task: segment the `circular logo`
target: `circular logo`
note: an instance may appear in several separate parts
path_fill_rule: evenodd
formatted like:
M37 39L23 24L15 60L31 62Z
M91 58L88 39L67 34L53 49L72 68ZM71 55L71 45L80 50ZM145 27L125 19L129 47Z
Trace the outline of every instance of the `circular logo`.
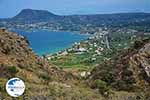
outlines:
M6 84L6 90L9 95L13 97L19 97L20 96L24 93L25 89L25 84L24 83L21 79L17 78L13 78L9 80Z

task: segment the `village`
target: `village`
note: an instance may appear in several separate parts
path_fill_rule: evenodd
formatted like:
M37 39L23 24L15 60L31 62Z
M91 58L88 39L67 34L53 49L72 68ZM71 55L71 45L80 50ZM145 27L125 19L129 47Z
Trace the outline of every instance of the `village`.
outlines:
M45 58L52 64L56 65L65 70L76 70L75 73L77 73L84 77L89 74L88 72L94 67L101 62L105 61L109 61L112 57L116 55L116 52L120 50L121 49L128 49L134 42L135 39L139 37L141 37L137 35L141 33L137 31L130 29L120 29L115 31L113 30L104 30L100 29L99 31L92 35L86 40L79 42L75 42L72 46L72 47L65 49L67 50L60 51L54 54L51 54L45 55Z

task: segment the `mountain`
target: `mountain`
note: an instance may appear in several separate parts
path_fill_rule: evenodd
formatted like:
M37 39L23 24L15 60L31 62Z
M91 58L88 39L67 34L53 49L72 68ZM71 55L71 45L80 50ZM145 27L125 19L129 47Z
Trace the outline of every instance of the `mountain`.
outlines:
M80 15L76 15L62 16L56 15L50 12L43 10L23 9L19 14L12 18L8 19L0 19L0 27L8 27L9 24L9 28L17 25L28 24L38 23L43 22L47 24L42 24L41 27L46 25L49 27L56 28L56 26L58 30L58 28L62 27L63 30L68 30L72 29L76 31L81 30L82 30L83 27L89 27L87 26L94 27L100 27L104 26L111 27L117 27L130 26L145 25L149 25L150 19L150 13L124 13L110 14L106 14ZM6 23L8 24L5 24Z
M59 16L55 15L54 14L49 12L45 10L35 10L29 9L25 9L23 10L17 15L11 19L12 21L19 22L24 22L24 21L32 23L33 22L41 22L50 20L54 20L53 19L58 17Z

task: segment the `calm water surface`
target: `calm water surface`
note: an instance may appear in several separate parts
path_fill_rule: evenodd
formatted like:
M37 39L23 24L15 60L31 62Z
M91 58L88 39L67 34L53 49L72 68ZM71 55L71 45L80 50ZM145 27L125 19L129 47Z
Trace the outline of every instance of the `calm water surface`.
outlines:
M57 51L63 50L67 48L71 47L74 42L78 42L86 39L90 36L86 35L83 35L75 33L67 32L58 32L42 31L38 31L40 30L33 32L29 32L21 30L16 30L14 31L24 36L29 40L30 44L30 45L36 54L37 53L39 55L54 53L59 52Z

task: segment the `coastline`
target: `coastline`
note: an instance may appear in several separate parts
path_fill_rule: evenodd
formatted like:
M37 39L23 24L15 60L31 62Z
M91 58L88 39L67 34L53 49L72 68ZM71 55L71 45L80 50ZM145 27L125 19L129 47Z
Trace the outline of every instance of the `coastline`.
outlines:
M76 31L73 32L69 31L65 31L53 30L47 30L41 29L43 30L39 29L38 30L36 29L37 30L31 29L33 30L27 30L17 29L12 31L21 31L17 33L21 33L26 32L28 33L41 32L39 31L44 32L56 32L60 33L58 32L62 33L60 32L65 33L70 33L74 35L79 34L77 35L84 36L86 37L78 41L74 41L74 42L69 45L67 45L64 47L60 47L56 48L56 46L53 51L52 49L49 51L44 51L46 50L40 51L36 49L38 48L34 48L32 47L36 54L42 57L42 56L51 55L57 54L61 52L65 51L70 48L72 48L72 47L74 44L76 42L86 41L91 35L92 34L81 34L80 32Z
M61 30L56 30L42 29L8 29L9 31L18 30L22 30L28 32L33 32L42 31L55 32L66 32L78 34L83 35L91 35L93 34L86 33L82 33L79 31L69 31L65 30L67 31L63 30L65 31Z

